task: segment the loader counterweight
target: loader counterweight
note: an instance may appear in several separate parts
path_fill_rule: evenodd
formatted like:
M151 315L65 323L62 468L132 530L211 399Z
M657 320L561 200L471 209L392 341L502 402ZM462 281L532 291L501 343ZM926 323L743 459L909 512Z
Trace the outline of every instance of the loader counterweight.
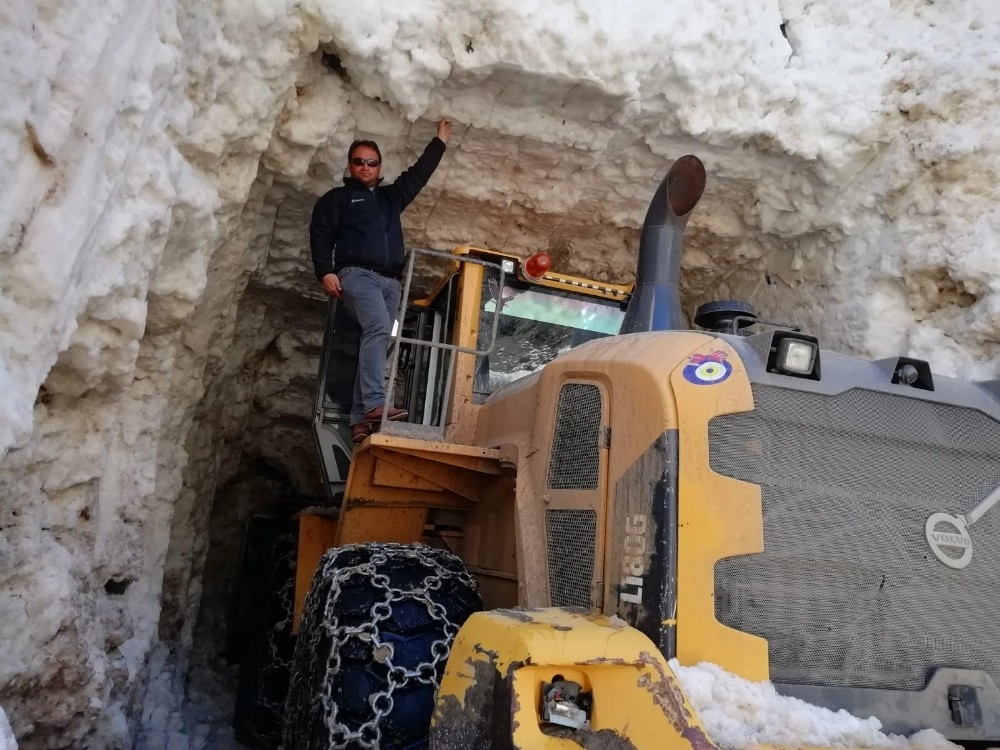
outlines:
M515 750L552 750L584 747L647 750L714 750L717 746L709 739L666 661L649 638L620 620L563 608L496 610L472 615L458 634L437 699L430 737L432 750L487 747ZM575 732L571 741L557 724L540 722L541 684L560 676L577 682L593 697L589 728Z

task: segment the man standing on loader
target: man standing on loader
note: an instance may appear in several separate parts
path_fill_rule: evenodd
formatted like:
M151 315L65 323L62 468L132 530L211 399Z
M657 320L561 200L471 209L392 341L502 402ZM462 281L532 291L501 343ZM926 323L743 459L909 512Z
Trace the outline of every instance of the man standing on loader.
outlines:
M381 185L381 153L375 141L359 140L352 142L348 152L349 176L344 178L344 185L330 190L315 203L310 224L310 241L315 274L327 293L344 303L360 324L361 336L351 415L352 440L357 444L368 436L385 411L387 420L402 420L408 413L385 403L385 365L394 318L400 302L404 249L400 215L424 187L442 158L452 127L451 120L444 118L438 122L437 134L426 147L418 160L389 185Z

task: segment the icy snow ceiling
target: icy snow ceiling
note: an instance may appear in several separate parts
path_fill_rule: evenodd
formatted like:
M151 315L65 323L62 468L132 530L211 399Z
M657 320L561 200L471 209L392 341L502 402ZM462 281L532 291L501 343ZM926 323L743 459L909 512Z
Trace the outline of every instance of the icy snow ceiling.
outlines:
M868 355L907 353L929 358L935 371L983 379L999 374L1000 286L998 115L1000 8L993 0L836 0L663 0L292 1L14 0L0 7L0 701L24 747L119 746L135 730L149 680L166 685L185 668L203 590L206 602L228 596L239 526L266 476L308 498L319 490L306 427L323 307L307 258L307 222L314 198L340 180L347 144L357 136L379 140L390 179L419 152L442 114L455 118L456 132L437 175L404 217L409 245L445 249L470 242L529 254L548 249L557 269L607 280L631 281L639 226L655 184L675 157L695 152L708 166L709 188L688 229L683 289L685 308L720 296L750 299L766 317L799 322L833 348Z

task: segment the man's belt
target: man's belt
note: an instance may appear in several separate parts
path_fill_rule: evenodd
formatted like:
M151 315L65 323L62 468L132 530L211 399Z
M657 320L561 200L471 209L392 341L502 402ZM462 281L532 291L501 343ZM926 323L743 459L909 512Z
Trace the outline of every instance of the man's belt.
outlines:
M351 263L343 267L344 269L352 267L370 271L379 275L401 281L403 275L399 272L393 271L381 268L374 267Z

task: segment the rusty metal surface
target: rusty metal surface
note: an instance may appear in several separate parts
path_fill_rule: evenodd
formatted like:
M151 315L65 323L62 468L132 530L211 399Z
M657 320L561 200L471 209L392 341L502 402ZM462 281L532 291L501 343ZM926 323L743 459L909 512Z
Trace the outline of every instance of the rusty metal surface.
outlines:
M643 663L659 675L659 679L654 682L649 679L648 675L642 675L638 681L638 685L650 692L655 702L663 711L668 720L681 737L691 745L692 750L719 750L718 746L707 736L694 714L675 676L664 673L662 658L649 653L642 653L641 658Z
M461 631L453 655L459 661L449 665L439 693L435 747L515 748L519 750L580 747L596 750L719 750L706 734L674 674L649 639L627 624L581 610L544 608L496 610L470 617L465 642ZM592 691L603 712L592 729L575 731L541 722L536 705L538 681L548 680L551 673L568 674Z
M502 677L497 667L497 654L478 645L475 650L486 659L470 659L466 662L473 670L473 678L461 701L456 696L447 696L438 702L430 734L430 750L454 750L463 749L517 750L512 741L514 727L512 717L517 708L510 705L509 695L510 691L509 680ZM476 710L470 711L466 707L474 706Z

